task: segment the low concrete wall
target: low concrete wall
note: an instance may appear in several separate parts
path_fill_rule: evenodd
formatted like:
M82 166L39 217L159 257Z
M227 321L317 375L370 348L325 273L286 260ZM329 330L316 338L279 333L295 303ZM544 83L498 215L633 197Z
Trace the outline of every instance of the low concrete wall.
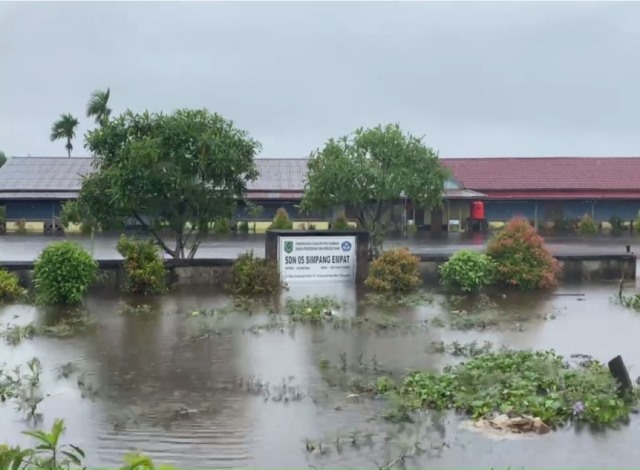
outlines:
M570 255L556 256L561 265L561 272L559 276L560 282L603 281L610 281L623 279L630 280L636 280L637 257L633 253L615 255ZM449 259L449 255L417 255L421 261L421 271L426 282L438 282L438 268Z
M567 282L594 281L609 281L622 279L635 280L637 260L635 254L622 254L618 255L580 255L558 256L562 269L560 280ZM233 263L233 259L195 259L191 260L168 260L169 282L175 285L208 285L223 286L230 281L231 267ZM98 264L103 274L99 283L103 288L118 289L124 281L124 272L122 260L99 260ZM438 281L438 267L448 260L448 255L417 255L421 261L421 270L426 284L432 284ZM23 284L30 287L33 267L33 261L25 262L0 262L0 266L18 274Z

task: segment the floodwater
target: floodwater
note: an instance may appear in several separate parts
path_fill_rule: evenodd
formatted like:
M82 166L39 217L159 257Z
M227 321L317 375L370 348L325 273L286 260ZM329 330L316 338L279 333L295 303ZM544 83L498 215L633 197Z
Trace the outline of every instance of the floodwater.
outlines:
M84 448L90 466L116 467L126 451L138 450L148 454L158 462L186 468L238 467L289 467L378 468L398 455L402 441L417 440L432 451L406 462L407 467L507 468L528 467L636 467L640 453L640 420L634 417L624 428L595 434L570 428L528 439L495 441L459 428L461 418L447 414L440 425L404 428L386 423L379 417L384 410L384 400L360 399L326 384L319 364L324 358L337 365L343 352L350 363L378 361L380 368L400 373L413 369L440 369L455 358L430 351L433 341L488 341L517 348L554 349L564 355L582 352L605 362L621 353L633 378L640 374L640 315L611 302L616 286L590 284L563 288L545 297L513 293L493 298L504 321L500 326L477 330L460 331L429 325L408 331L302 326L251 333L242 329L266 322L266 312L225 315L220 334L191 340L198 317L191 315L195 309L221 307L230 301L220 293L187 289L157 299L117 298L97 293L88 298L85 309L98 325L92 332L70 339L40 338L25 340L15 347L0 342L0 362L17 365L37 356L43 364L43 388L47 396L40 405L45 429L57 418L64 418L67 429L64 441ZM333 295L345 301L344 315L374 314L357 305L359 296L351 286L329 285L309 287L295 286L282 296ZM26 445L30 441L19 432L34 425L26 423L9 402L0 404L0 442ZM25 305L0 306L0 322L19 324L50 319L58 313ZM401 309L391 314L404 322L419 324L424 320L451 314L438 294L430 305ZM69 361L77 365L84 386L97 390L97 396L82 396L76 375L60 379L58 369ZM346 443L339 453L331 443L354 432L371 433L371 440L357 448ZM271 384L271 395L252 393L237 384L252 377ZM155 314L118 314L123 302L129 305L150 304ZM331 452L307 454L305 439L325 442ZM171 420L172 413L182 406L199 412ZM276 392L283 382L289 385L286 394Z
M385 241L385 247L408 246L414 253L439 254L450 254L463 248L481 250L486 246L487 235L479 234L451 233L438 236L422 234L412 237L402 237L390 238ZM547 237L546 244L555 255L586 254L621 254L625 252L626 245L630 245L631 250L640 249L640 237L622 236L618 237L606 236L588 238L570 237ZM197 253L198 258L235 258L240 254L252 249L259 256L264 256L265 244L265 235L248 234L228 236L210 237L203 241ZM0 237L0 261L29 261L37 258L42 249L50 243L65 238L40 235L24 235L8 234ZM66 239L76 241L90 251L96 259L104 260L121 258L116 249L117 235L99 235L92 240L89 236L69 235Z

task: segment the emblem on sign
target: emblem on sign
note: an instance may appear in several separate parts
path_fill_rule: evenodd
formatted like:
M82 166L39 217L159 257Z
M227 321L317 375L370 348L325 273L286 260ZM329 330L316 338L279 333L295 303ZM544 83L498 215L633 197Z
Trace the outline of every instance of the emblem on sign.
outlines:
M344 241L341 245L341 247L342 251L346 252L351 250L352 245L351 244L349 241Z
M286 253L290 253L293 252L294 246L292 241L285 241L284 244L284 250Z

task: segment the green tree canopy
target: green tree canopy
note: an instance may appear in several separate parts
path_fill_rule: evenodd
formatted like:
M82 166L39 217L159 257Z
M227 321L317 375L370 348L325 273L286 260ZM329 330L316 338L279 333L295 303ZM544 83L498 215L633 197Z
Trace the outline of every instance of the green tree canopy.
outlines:
M424 144L422 139L403 132L397 124L391 124L370 129L358 129L353 134L337 139L330 139L322 149L312 153L308 163L307 183L302 203L303 209L324 211L337 206L355 207L360 226L371 232L372 250L376 255L382 246L382 216L404 196L426 208L436 207L441 203L447 172L438 160L437 152Z
M111 114L111 108L109 108L108 103L110 96L110 90L108 87L106 91L98 90L93 92L87 105L86 116L95 118L95 123L102 126L107 122Z
M75 138L76 130L79 124L78 119L68 113L60 116L59 120L55 121L52 127L50 138L52 142L62 139L66 139L65 147L70 158L73 147L71 140Z
M1 167L6 163L7 159L7 158L4 152L0 151L0 167Z
M78 201L85 209L78 212L91 214L92 223L112 224L118 220L134 219L155 238L160 247L173 258L193 258L200 243L200 234L213 220L232 217L237 201L244 197L247 183L258 177L254 158L261 148L259 143L218 114L212 114L205 110L178 110L172 114L152 113L135 114L130 111L105 122L103 126L87 133L86 146L94 154L96 171L84 178ZM166 232L170 232L176 242L172 249Z

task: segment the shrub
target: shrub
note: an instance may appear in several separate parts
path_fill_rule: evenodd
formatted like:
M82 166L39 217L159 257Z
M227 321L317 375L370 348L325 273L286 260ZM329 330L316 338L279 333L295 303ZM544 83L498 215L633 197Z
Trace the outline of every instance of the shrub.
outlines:
M16 222L16 233L21 234L27 234L26 221L25 219L21 219Z
M484 254L471 250L462 250L457 252L445 263L439 269L441 277L440 282L444 287L454 289L459 289L465 292L470 292L475 291L492 284L495 274L495 267L491 258Z
M543 240L525 220L516 218L509 221L505 227L491 239L487 249L487 255L493 259L496 267L496 280L505 285L523 289L548 288L555 286L557 282L556 277L559 271L559 263L546 248Z
M124 259L124 265L127 275L126 288L128 292L146 294L156 294L164 292L166 288L166 272L164 261L158 248L151 240L134 240L121 235L116 246L118 251Z
M51 243L41 253L34 266L34 284L38 302L45 304L76 304L81 302L97 276L98 268L97 263L88 252L75 243L66 241Z
M615 215L614 215L610 217L609 222L611 226L612 233L615 234L620 234L624 231L625 227L624 222L619 216Z
M350 226L347 218L343 210L337 216L334 223L332 227L335 230L349 230Z
M231 276L231 282L228 287L235 295L254 295L273 294L279 292L282 286L279 272L275 263L271 263L262 258L255 257L252 250L244 254L239 255L233 264Z
M18 277L13 273L8 272L6 269L0 269L0 300L13 300L21 298L26 295L26 290L20 287Z
M5 223L6 221L6 210L5 206L0 206L0 224Z
M291 230L293 227L293 222L291 221L287 212L284 208L279 208L277 211L272 223L268 229L281 230Z
M227 219L221 218L223 219L217 219L214 223L214 225L213 230L215 234L229 234L231 231L231 222Z
M238 223L238 232L241 233L245 233L243 234L249 233L249 223L246 221L242 221Z
M578 233L581 235L593 235L597 234L598 230L598 226L589 214L585 214L581 219L578 225Z
M390 292L407 292L415 289L421 284L421 280L419 268L419 258L411 254L407 248L399 248L386 251L371 263L368 277L365 282L365 285L377 291Z

